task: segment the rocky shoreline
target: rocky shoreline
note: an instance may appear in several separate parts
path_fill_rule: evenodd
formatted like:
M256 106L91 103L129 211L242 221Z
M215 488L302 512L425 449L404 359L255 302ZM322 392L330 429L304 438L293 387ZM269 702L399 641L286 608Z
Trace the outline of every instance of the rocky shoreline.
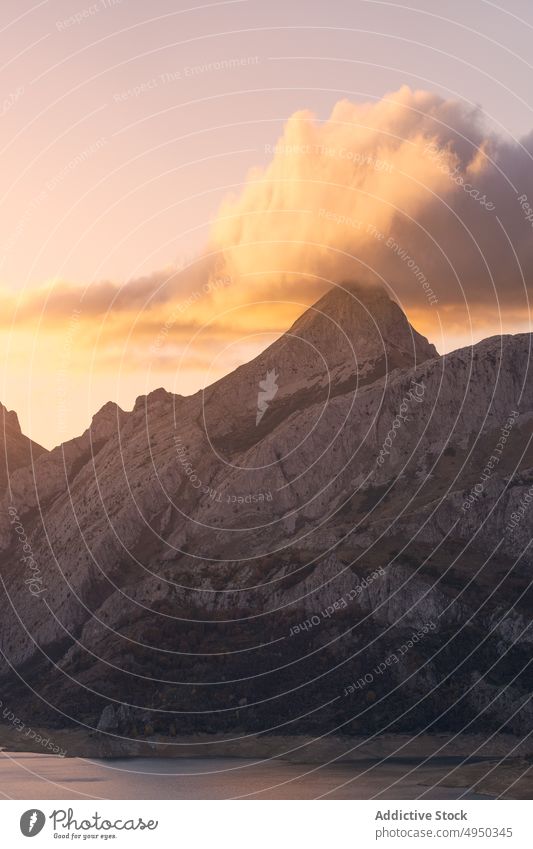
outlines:
M533 799L533 741L522 741L511 735L500 735L491 740L481 735L424 734L417 737L398 734L382 735L371 738L340 736L317 738L306 736L254 735L232 737L202 734L171 738L159 734L145 740L127 740L114 735L77 729L34 729L32 738L20 734L13 727L0 726L0 750L11 753L58 754L51 747L60 749L58 757L101 760L149 758L176 759L230 758L263 761L278 760L294 764L356 764L403 762L407 771L423 762L432 770L429 774L432 787L461 788L478 796L524 799ZM430 786L426 773L426 786ZM421 784L421 797L425 791Z
M478 759L516 761L533 760L533 740L520 740L512 735L503 734L490 739L483 735L422 734L418 736L399 734L388 734L371 737L351 737L343 735L316 737L305 735L261 735L237 733L233 735L202 734L178 736L153 735L145 739L128 739L115 734L79 729L32 729L32 737L20 734L12 726L0 725L0 749L16 752L53 753L51 746L57 747L63 752L62 757L133 758L143 757L182 758L206 757L275 758L296 763L326 763L332 761L342 763L397 758L421 761L432 758Z

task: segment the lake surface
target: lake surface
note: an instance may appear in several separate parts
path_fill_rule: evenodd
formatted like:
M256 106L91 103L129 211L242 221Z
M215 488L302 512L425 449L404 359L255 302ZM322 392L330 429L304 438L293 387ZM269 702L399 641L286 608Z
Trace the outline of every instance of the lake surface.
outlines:
M322 797L330 799L424 799L486 798L457 788L435 787L436 783L463 761L458 758L439 758L423 765L412 759L389 759L384 762L368 761L355 764L294 764L276 760L260 761L226 758L178 759L139 758L106 760L70 759L40 754L0 752L0 790L4 798L17 799L221 799L242 798L265 799L313 799Z

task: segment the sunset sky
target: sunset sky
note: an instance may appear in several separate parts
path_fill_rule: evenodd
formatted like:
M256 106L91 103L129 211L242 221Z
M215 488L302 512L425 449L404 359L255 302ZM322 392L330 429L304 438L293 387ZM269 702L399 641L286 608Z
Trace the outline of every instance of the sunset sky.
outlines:
M185 395L207 384L263 349L329 286L351 278L386 285L416 326L444 352L492 334L529 331L529 302L533 263L533 116L531 106L533 6L526 0L460 2L353 0L307 3L304 23L301 4L247 0L212 3L128 0L3 0L0 21L2 51L0 296L3 367L0 401L18 413L24 431L48 448L82 432L108 399L129 410L138 396L160 386Z

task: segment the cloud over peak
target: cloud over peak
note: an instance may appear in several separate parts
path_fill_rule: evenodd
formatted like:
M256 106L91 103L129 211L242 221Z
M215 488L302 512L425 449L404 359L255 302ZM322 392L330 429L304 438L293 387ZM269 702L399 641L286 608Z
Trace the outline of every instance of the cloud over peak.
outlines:
M330 285L348 280L385 285L420 328L442 351L454 345L442 337L465 338L471 326L473 337L527 328L533 264L533 132L519 142L507 141L489 130L479 107L404 86L376 101L355 103L344 99L335 104L327 121L304 109L290 116L278 141L264 140L268 163L249 172L242 191L227 198L218 211L204 255L184 269L169 268L126 283L97 282L83 291L74 284L59 283L16 300L5 292L1 294L5 330L16 316L16 332L55 332L63 326L65 336L73 314L77 312L76 350L91 351L94 364L108 370L117 362L138 366L145 350L151 363L168 370L175 360L174 352L187 351L197 369L203 353L210 362L215 346L240 337L247 325L259 330L257 310L247 304L262 300L261 319L266 329L281 329Z

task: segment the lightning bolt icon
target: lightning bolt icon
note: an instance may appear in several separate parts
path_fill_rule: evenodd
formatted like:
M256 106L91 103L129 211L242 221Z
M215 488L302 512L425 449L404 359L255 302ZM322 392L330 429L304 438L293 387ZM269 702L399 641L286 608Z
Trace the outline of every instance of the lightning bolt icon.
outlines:
M29 826L28 830L31 834L31 832L37 820L37 813L34 811L31 815L29 822Z

